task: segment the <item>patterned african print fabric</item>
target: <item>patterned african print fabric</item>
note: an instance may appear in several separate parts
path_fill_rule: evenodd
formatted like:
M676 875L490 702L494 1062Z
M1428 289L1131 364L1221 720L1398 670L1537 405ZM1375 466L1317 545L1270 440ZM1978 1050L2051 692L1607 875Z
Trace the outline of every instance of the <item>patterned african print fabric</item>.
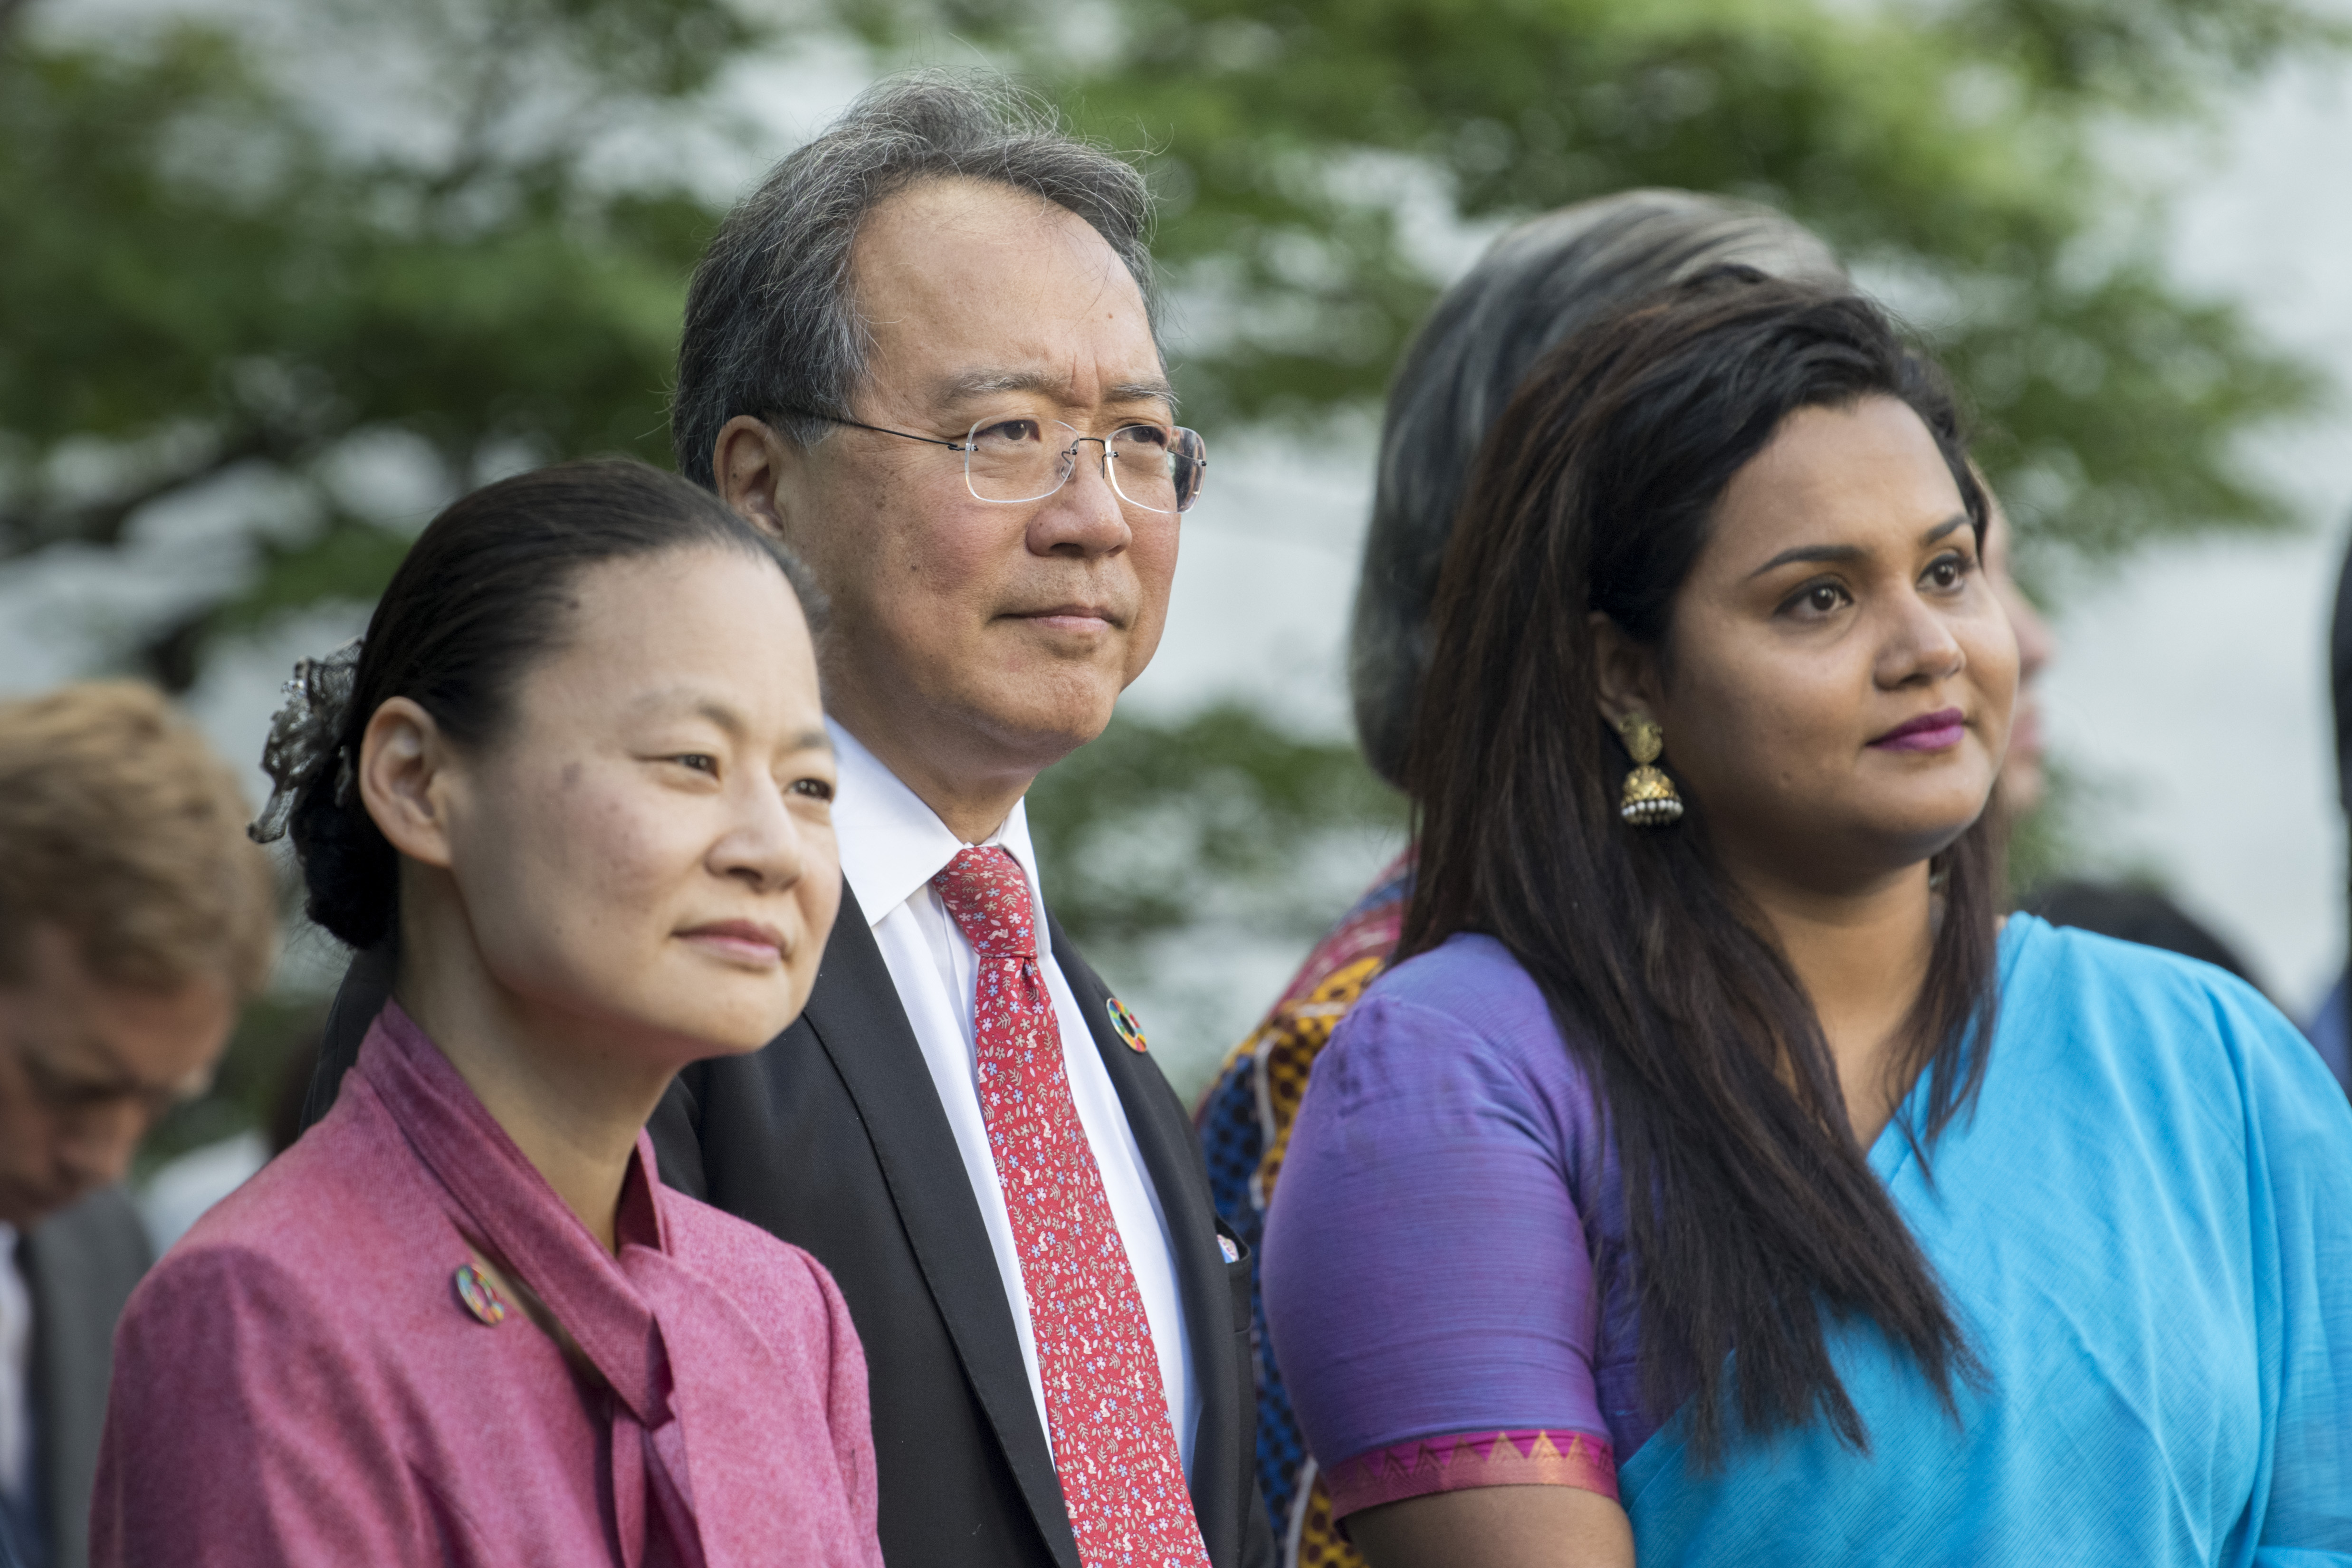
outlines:
M1030 887L1018 864L1001 847L966 847L931 882L979 959L973 1018L981 1104L1027 1290L1055 1462L1085 1568L1207 1568L1207 1558L1182 1468L1147 1314L1067 1081L1058 1026L1039 969Z
M1362 1568L1362 1560L1336 1529L1328 1497L1307 1454L1267 1335L1256 1272L1265 1217L1311 1066L1337 1026L1392 955L1413 879L1410 850L1385 868L1370 889L1316 947L1263 1024L1229 1056L1196 1114L1218 1213L1253 1251L1253 1328L1258 1400L1257 1460L1259 1479L1285 1568Z

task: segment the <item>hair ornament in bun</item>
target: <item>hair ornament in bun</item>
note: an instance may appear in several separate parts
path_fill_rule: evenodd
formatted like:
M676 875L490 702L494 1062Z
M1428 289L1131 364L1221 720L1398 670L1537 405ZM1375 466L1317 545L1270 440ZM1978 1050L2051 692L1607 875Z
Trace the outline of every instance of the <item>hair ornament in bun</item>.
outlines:
M353 688L362 639L356 637L321 658L299 659L283 689L286 700L273 716L260 764L275 785L267 805L247 831L254 841L266 844L284 836L298 795L331 756L337 760L336 804L347 801L352 781L351 758L339 740Z

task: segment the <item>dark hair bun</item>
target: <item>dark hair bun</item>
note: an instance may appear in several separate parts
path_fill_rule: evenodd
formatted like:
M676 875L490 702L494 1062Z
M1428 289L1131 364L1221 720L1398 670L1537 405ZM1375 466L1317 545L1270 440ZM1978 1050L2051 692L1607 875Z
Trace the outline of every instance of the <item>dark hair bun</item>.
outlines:
M338 803L337 768L329 766L303 786L289 820L289 832L299 861L306 889L306 913L310 920L352 948L371 948L390 931L397 904L398 855L367 813L355 787L342 790L343 800Z

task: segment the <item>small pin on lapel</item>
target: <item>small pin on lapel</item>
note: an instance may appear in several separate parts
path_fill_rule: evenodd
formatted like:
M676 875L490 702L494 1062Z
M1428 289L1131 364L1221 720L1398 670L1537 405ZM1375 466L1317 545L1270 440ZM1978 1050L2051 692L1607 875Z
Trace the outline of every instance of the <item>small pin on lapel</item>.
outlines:
M1139 1022L1127 1007L1114 996L1107 999L1108 1013L1118 1035L1134 1052L1142 1053L1147 1049L1146 1038Z
M488 1279L469 1262L458 1267L455 1272L454 1282L459 1300L478 1320L486 1325L495 1327L505 1320L507 1309Z

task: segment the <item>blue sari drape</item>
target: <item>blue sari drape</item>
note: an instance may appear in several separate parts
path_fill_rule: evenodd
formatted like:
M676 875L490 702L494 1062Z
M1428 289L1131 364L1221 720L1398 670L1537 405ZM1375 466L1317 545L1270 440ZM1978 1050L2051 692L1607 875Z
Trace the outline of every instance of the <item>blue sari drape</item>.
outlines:
M2258 993L2209 965L2015 915L2001 938L2001 1010L1980 1099L1917 1161L1898 1124L1879 1139L1871 1158L1941 1278L1989 1377L1958 1392L1957 1421L1915 1367L1866 1321L1840 1324L1832 1338L1843 1381L1868 1425L1869 1452L1843 1448L1823 1426L1736 1442L1714 1473L1701 1474L1685 1451L1684 1420L1669 1422L1622 1467L1619 1479L1644 1568L1672 1564L2098 1565L2352 1566L2352 1108L2308 1044Z

